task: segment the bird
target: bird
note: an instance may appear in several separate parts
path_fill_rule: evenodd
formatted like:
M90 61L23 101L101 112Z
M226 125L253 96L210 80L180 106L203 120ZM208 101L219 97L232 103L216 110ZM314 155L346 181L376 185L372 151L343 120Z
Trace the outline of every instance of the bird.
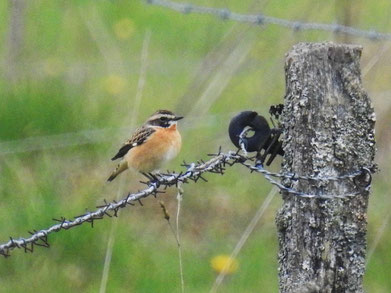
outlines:
M184 118L181 116L177 116L172 112L168 110L158 110L147 119L145 123L134 132L130 139L127 140L112 159L113 160L121 159L118 165L107 180L109 182L115 179L121 173L129 168L133 169L145 174L156 170L164 163L176 157L180 151L182 142L181 136L177 128L177 122Z

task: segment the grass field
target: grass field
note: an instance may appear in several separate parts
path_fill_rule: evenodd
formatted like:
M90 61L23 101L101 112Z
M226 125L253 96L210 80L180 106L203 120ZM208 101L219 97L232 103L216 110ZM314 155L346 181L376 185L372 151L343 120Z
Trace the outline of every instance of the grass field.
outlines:
M105 181L115 165L109 160L134 128L157 109L168 108L186 117L180 126L184 142L180 156L167 167L179 171L182 159L188 162L207 158L206 154L217 150L220 145L225 150L233 149L226 132L229 120L236 112L246 109L254 109L267 117L269 105L282 102L285 90L284 54L297 42L344 41L343 37L324 32L296 32L276 26L256 27L201 15L184 15L162 8L148 5L138 0L126 1L84 0L86 1L26 1L20 17L21 39L10 38L12 1L0 1L0 56L2 63L0 87L0 242L7 242L10 237L28 236L27 230L46 228L53 223L52 218L77 216L103 202L142 188L139 174L126 172L109 185ZM87 225L49 236L50 249L37 248L32 255L13 250L12 257L0 260L0 292L99 292L110 231L114 231L112 257L106 292L180 292L177 245L156 199L150 198L143 201L144 206L135 206L122 211L118 220L108 219L95 223L93 230ZM223 254L230 254L248 223L271 189L267 181L239 166L227 170L225 176L207 174L208 182L185 185L180 222L185 287L187 292L209 292L217 275L211 266L212 257ZM391 159L391 101L390 97L391 51L389 42L374 42L358 38L349 38L345 40L364 46L362 59L363 83L372 99L377 115L377 161L381 171L374 179L368 214L368 248L371 252L364 284L367 292L391 292L391 233L389 224L391 207L389 174ZM218 292L277 292L277 240L274 216L282 202L277 194L238 257L238 270L225 279ZM270 1L265 0L221 1L191 0L195 4L229 8L234 11L265 14L288 19L331 23L344 20L342 8L331 1L286 0ZM361 0L354 2L350 24L363 29L391 32L389 17L391 2L386 0L367 2ZM176 190L172 187L162 197L173 219L176 211ZM140 87L140 78L145 67L145 85ZM271 169L279 170L279 160Z

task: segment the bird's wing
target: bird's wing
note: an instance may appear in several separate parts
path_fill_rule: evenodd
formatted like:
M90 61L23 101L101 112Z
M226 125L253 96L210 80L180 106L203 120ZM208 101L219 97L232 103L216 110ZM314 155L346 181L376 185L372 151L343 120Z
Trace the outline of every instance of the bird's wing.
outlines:
M143 143L149 138L151 134L155 132L156 131L152 128L148 127L139 127L135 132L129 140L127 140L112 159L113 160L117 160L115 159L121 158L126 155L129 150Z

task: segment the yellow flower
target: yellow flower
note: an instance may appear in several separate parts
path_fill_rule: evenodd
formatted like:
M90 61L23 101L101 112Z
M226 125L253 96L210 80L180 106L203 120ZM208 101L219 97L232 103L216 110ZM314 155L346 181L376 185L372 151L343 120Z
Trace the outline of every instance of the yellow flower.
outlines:
M113 26L114 33L118 39L123 40L129 39L131 37L135 30L134 22L131 19L127 18L123 18L115 23Z
M121 76L112 74L114 75L109 75L103 82L103 86L106 92L112 95L117 95L123 92L125 88L126 84L126 80Z
M232 258L228 255L217 255L211 259L211 267L218 273L227 274L231 274L235 273L238 269L239 265L237 260L233 258Z

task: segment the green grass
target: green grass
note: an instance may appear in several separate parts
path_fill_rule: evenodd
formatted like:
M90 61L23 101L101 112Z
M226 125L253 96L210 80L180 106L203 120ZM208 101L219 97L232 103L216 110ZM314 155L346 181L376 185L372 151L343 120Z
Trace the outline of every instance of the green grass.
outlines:
M71 217L93 209L105 199L114 200L122 181L123 194L143 187L138 183L139 175L128 172L112 183L106 185L105 180L114 166L110 159L127 135L120 127L129 127L139 76L141 49L147 30L151 32L145 88L137 119L138 124L158 108L176 109L183 115L190 113L236 46L240 37L251 46L248 55L226 84L217 98L201 116L186 117L181 126L184 139L183 149L177 159L167 167L178 170L181 160L191 161L203 159L220 145L226 150L233 148L227 136L227 124L232 114L244 109L255 109L267 117L269 105L282 102L285 90L284 55L296 42L336 40L332 34L321 32L295 32L275 26L254 27L200 15L183 15L162 8L144 5L139 1L27 1L23 47L17 65L21 69L12 83L6 76L13 67L3 66L0 82L0 140L23 144L23 138L44 136L112 127L112 135L98 144L66 147L57 146L51 149L0 156L0 241L7 241L9 237L27 236L27 230L46 228L53 223L52 218ZM209 262L216 255L230 253L253 215L272 187L263 179L237 166L227 170L226 176L207 175L208 183L186 184L182 209L181 226L184 272L186 292L209 292L216 276ZM97 221L92 229L87 225L49 236L50 249L37 248L32 255L13 250L12 257L0 260L0 292L98 292L112 220ZM144 207L137 206L123 210L118 222L107 288L107 292L180 292L176 243L156 200L152 198L144 201ZM278 247L274 216L282 202L277 196L238 257L239 270L224 281L220 292L269 292L278 292L277 253ZM363 79L378 112L378 162L382 172L375 176L368 214L368 244L370 248L391 206L388 193L391 187L388 178L391 163L389 146L390 104L378 93L389 90L390 54L389 50ZM250 1L197 1L193 3L218 7L224 5L241 12L259 12L283 18L324 22L335 22L335 5L324 1L270 1L266 4ZM391 234L388 225L370 261L364 283L368 292L391 292L389 247L391 243ZM383 0L371 3L357 2L355 9L359 16L353 24L363 28L391 31L388 19L389 1ZM0 44L0 57L7 62L9 8L5 0L0 5L0 33L5 41ZM364 66L377 54L384 43L352 38L352 42L364 45L362 61ZM123 18L130 18L132 32L126 40L117 37L114 27ZM173 218L176 210L175 189L162 196ZM214 49L216 54L205 67L202 60ZM312 13L314 7L322 14ZM197 83L202 75L206 79Z

